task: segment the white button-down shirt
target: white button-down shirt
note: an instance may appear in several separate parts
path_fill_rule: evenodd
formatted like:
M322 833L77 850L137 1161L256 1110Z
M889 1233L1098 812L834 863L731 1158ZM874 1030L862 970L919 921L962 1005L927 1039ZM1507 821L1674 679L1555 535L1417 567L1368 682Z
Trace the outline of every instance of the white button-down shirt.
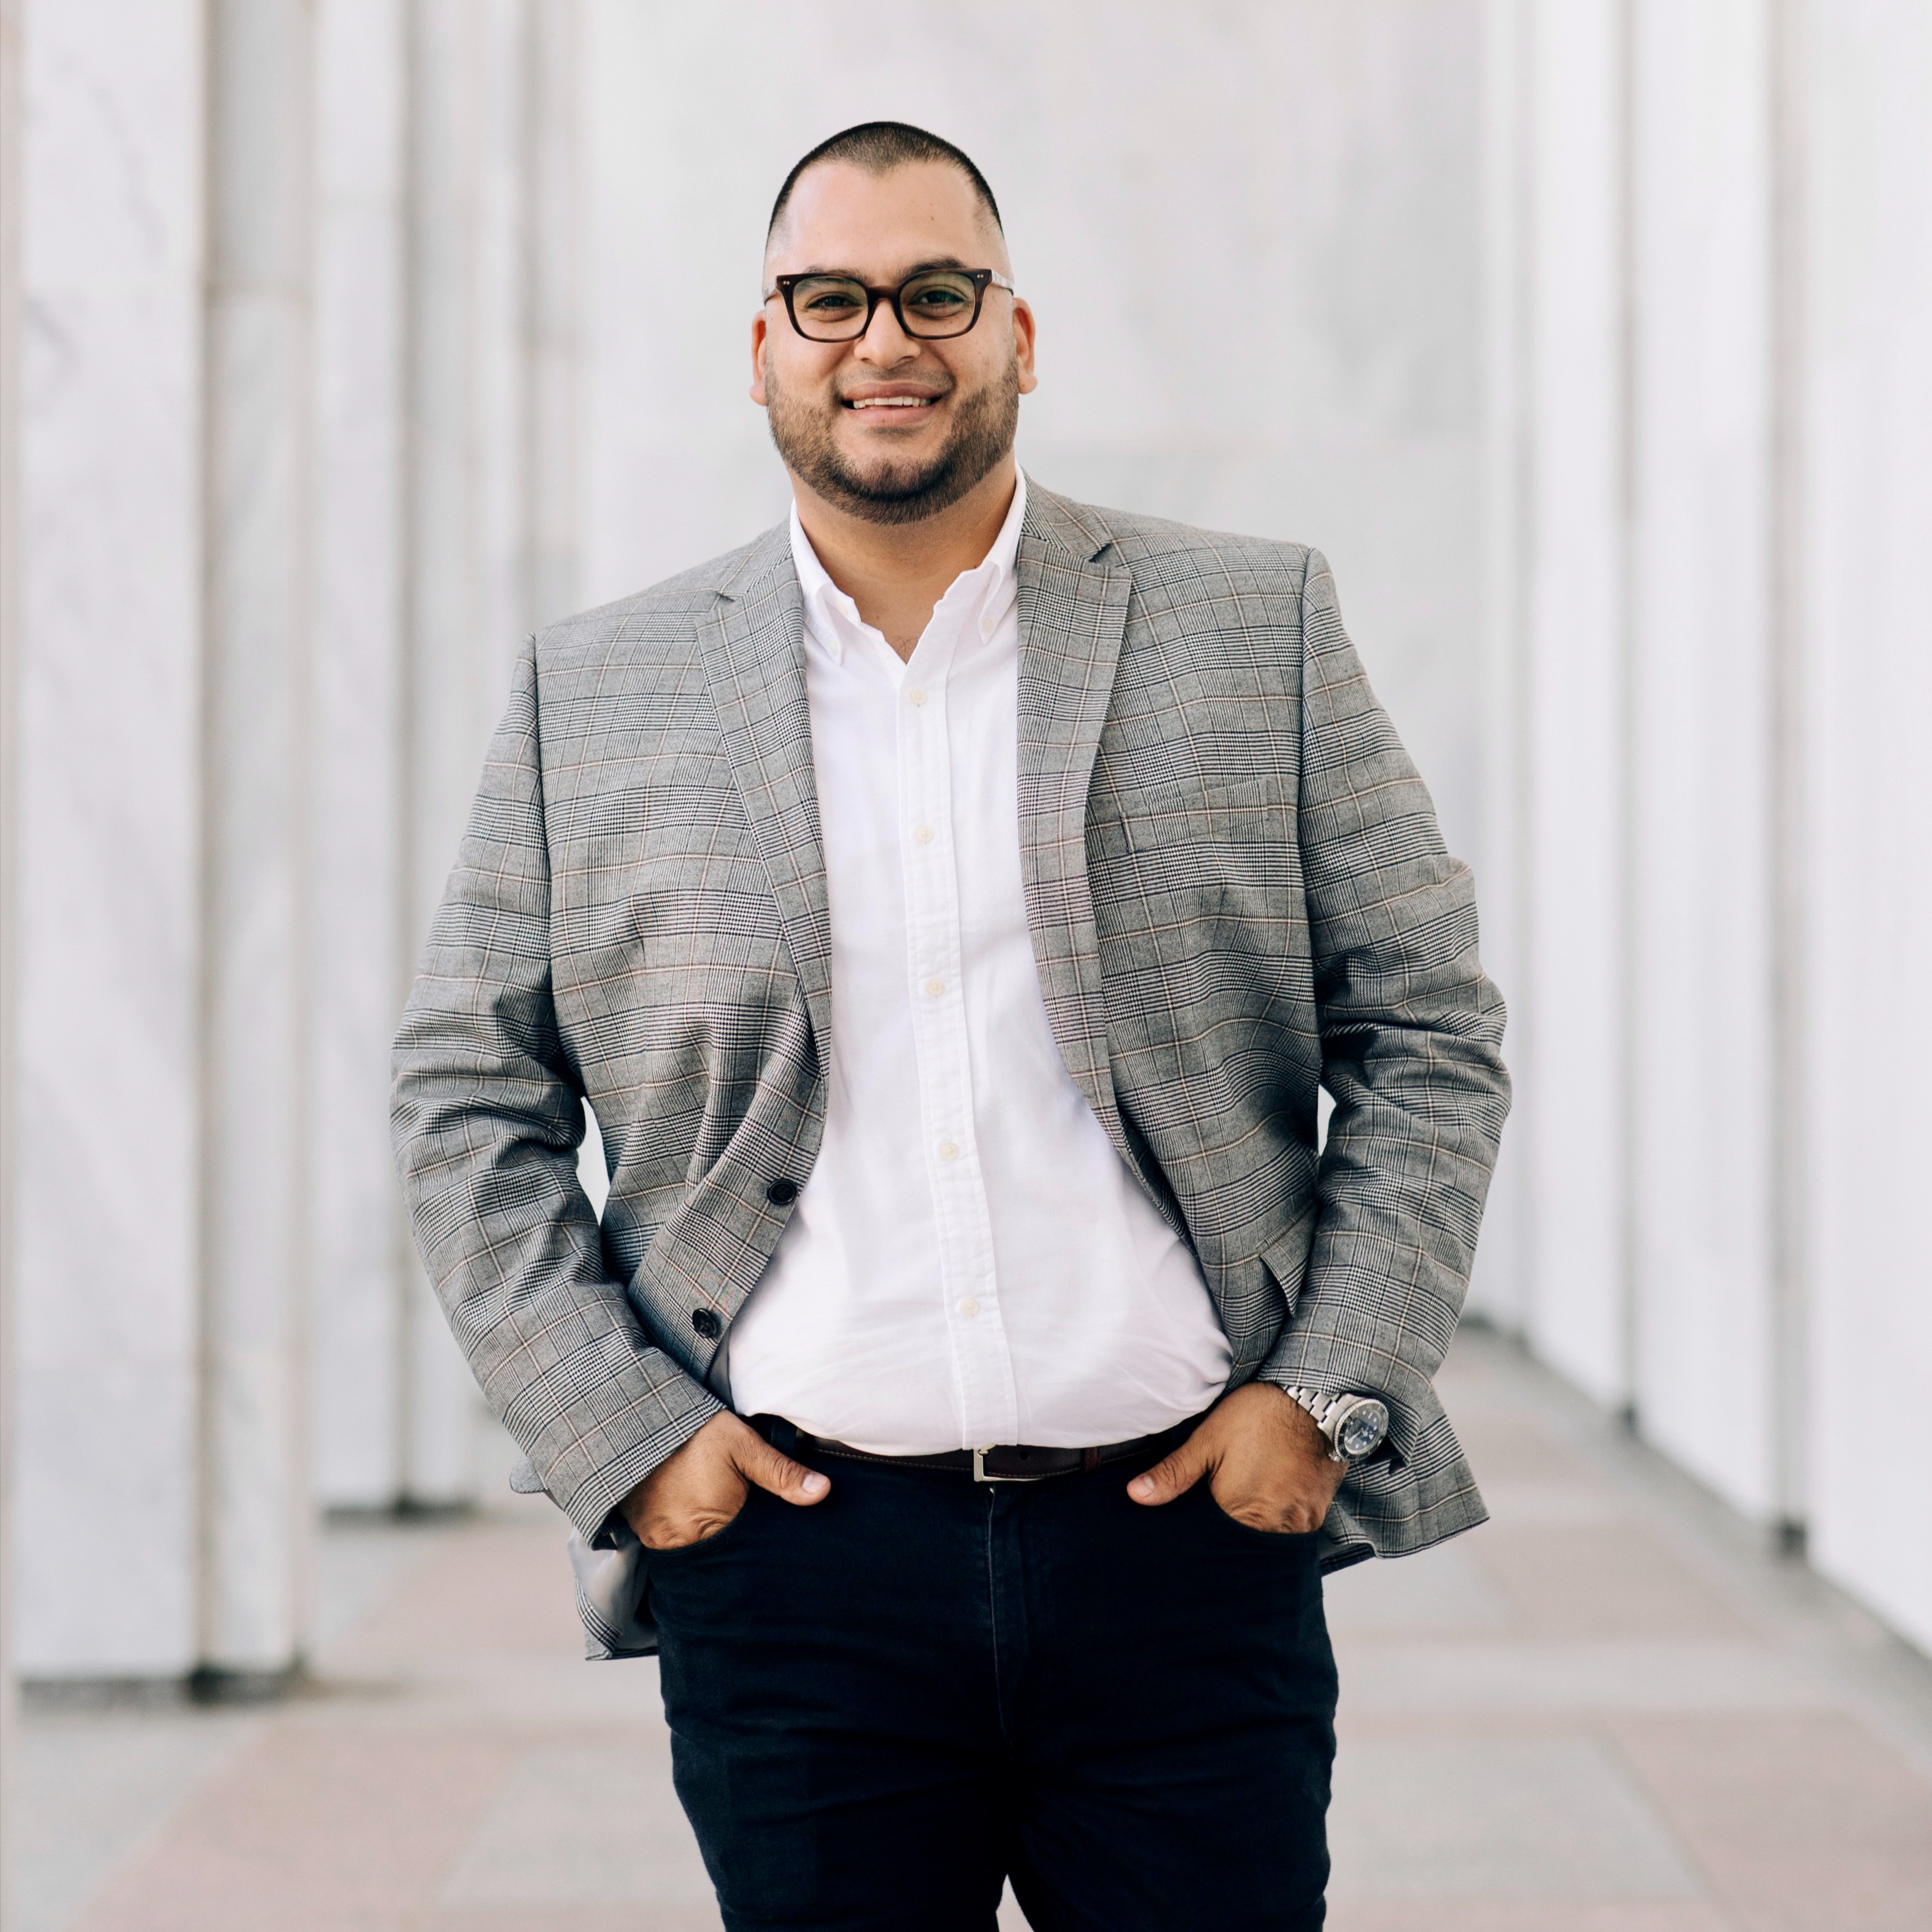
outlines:
M911 1454L1008 1442L1073 1447L1122 1441L1179 1422L1208 1407L1226 1385L1230 1354L1196 1262L1128 1170L1064 1065L1041 997L1024 898L1017 800L1018 626L1015 566L1026 499L1022 478L999 536L982 564L954 580L905 662L826 574L794 511L790 542L804 597L806 674L831 923L832 1020L826 1122L821 1150L769 1268L731 1329L728 1365L734 1405L878 1454Z

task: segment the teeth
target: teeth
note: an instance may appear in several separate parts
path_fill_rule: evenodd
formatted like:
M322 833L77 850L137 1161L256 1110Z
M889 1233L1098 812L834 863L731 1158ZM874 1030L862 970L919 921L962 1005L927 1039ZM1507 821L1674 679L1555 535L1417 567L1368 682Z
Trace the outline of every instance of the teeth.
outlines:
M853 401L849 406L856 410L880 407L906 407L923 406L934 399L928 397L894 397L862 399Z

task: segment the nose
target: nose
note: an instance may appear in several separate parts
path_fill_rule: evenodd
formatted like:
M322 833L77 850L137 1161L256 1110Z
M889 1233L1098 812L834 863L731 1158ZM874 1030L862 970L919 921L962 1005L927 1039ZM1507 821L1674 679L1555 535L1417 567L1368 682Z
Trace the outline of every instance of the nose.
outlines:
M919 353L917 344L902 328L893 304L882 299L876 304L866 332L853 346L856 358L877 364L893 364Z

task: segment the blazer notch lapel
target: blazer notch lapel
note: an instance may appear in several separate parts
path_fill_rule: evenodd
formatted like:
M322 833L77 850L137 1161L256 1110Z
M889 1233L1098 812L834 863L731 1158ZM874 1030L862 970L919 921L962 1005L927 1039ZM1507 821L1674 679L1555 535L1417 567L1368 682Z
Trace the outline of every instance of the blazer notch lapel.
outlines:
M817 800L804 657L802 598L781 530L721 590L717 608L698 628L699 646L737 788L765 866L807 1003L821 1072L830 1066L831 946L826 868Z
M1072 518L1058 500L1042 492L1030 500L1017 562L1020 661L1018 712L1018 811L1027 906L1045 1005L1066 1068L1131 1168L1137 1166L1120 1117L1112 1076L1103 986L1086 854L1087 803L1098 742L1111 704L1132 585L1130 572L1109 549L1110 539Z

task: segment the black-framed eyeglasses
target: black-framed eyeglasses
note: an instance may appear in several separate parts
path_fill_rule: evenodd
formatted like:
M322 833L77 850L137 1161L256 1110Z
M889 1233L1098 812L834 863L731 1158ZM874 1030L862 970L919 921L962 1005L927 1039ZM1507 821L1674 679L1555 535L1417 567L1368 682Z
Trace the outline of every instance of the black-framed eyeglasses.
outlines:
M918 272L896 287L870 287L854 277L822 274L778 276L765 301L782 296L794 329L806 339L822 343L855 341L866 335L879 303L890 302L903 332L916 340L940 340L963 336L976 324L988 285L1016 292L1014 284L991 269L936 268Z

